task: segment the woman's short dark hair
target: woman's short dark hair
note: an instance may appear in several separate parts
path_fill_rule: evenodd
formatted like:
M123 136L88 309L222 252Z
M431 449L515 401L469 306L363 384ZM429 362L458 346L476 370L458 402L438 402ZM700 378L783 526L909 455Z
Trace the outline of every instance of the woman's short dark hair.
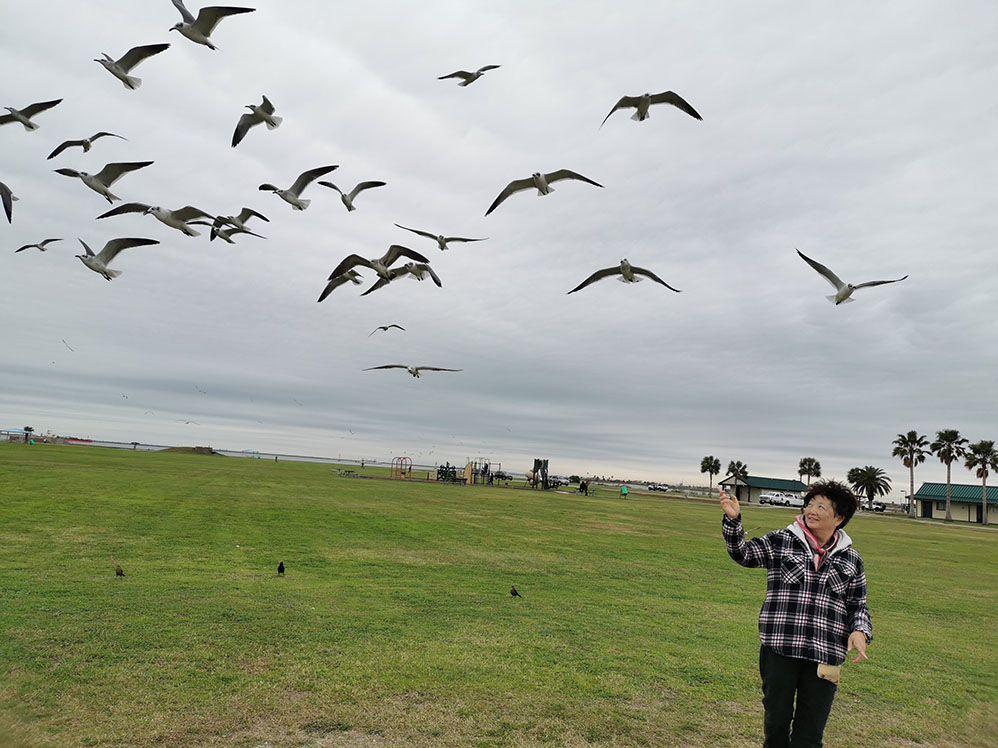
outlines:
M804 508L808 505L811 499L817 496L825 496L834 506L835 514L843 517L843 521L839 524L839 528L844 527L855 513L858 507L858 500L854 493L845 484L832 480L827 480L811 484L804 498Z

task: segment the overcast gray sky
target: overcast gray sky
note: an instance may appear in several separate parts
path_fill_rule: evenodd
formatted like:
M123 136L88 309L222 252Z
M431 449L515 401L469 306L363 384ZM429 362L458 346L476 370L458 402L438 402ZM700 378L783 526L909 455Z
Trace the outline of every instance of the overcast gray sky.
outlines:
M536 457L550 458L552 471L697 483L703 455L746 462L753 474L794 478L800 457L816 457L826 476L843 478L851 466L876 464L906 490L908 472L889 453L896 433L956 428L972 441L998 438L998 309L995 193L998 186L998 6L990 2L519 2L254 2L256 12L221 20L212 51L168 30L181 18L169 0L44 0L7 14L0 28L1 107L64 98L28 133L17 123L0 127L0 179L18 196L11 225L0 219L0 378L0 426L98 438L386 460L401 454L421 463L484 457L519 473ZM146 215L94 219L112 206L78 181L52 172L62 166L95 173L108 161L155 161L114 185L122 200L231 215L248 205L271 219L233 245L184 236ZM396 242L428 255L444 287L402 279L362 299L362 287L344 286L316 304L329 272L349 253L376 258ZM304 169L339 164L326 178L348 189L361 180L384 180L388 186L362 193L350 214L333 191L314 184L303 193L313 204L302 213L257 186L265 181L287 188ZM81 238L96 249L116 237L149 237L162 244L125 250L113 263L123 275L109 283L74 259ZM701 123L670 106L653 106L648 121L633 122L627 109L599 124L621 96L669 90L678 92L704 117ZM560 181L552 195L518 192L485 218L486 209L509 181L566 167L605 186ZM796 247L852 282L910 277L901 283L860 290L854 303L834 307L824 298L833 289L795 254ZM144 84L131 92L93 60L161 41L173 46L134 69ZM567 296L589 274L626 258L683 291L607 279ZM239 116L265 93L285 120L276 131L256 126L234 150L229 144ZM393 224L489 241L454 245L446 252ZM401 370L361 371L389 362L459 368L414 379ZM46 161L57 144L104 130L128 139L105 138ZM499 64L467 88L437 76ZM945 480L944 466L931 457L916 480ZM17 246L61 236L44 254ZM977 482L970 472L954 467L954 482ZM376 325L406 327L370 336Z

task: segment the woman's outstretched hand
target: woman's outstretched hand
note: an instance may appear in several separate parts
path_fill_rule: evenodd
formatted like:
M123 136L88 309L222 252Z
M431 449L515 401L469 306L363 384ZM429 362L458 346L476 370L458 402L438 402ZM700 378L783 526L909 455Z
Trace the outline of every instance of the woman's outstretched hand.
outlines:
M740 513L740 508L737 499L730 495L723 488L719 489L720 499L720 505L726 516L733 519L739 518Z

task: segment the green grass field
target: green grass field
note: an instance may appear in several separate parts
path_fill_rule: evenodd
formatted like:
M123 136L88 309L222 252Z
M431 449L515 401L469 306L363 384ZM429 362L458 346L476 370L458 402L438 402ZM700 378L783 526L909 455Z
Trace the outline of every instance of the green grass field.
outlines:
M765 572L737 567L725 554L716 505L652 496L586 498L562 493L339 477L327 465L41 445L0 444L0 746L756 746L762 743L756 619L765 587ZM996 619L998 596L995 531L859 515L848 528L866 562L875 638L866 663L847 664L826 735L826 746L993 746L998 725ZM789 523L792 509L746 507L744 525L758 535ZM524 599L508 595L514 583Z

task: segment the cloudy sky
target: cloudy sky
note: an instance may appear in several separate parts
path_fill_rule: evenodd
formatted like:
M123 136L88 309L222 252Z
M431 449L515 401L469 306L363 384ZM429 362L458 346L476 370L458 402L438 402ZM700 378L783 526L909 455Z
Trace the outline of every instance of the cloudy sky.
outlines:
M816 457L829 477L872 463L906 489L908 472L889 453L896 433L956 428L972 441L998 438L998 293L997 5L989 2L573 2L395 2L257 1L256 12L222 20L213 33L214 52L169 30L181 17L169 0L42 0L6 16L0 30L0 107L63 98L29 133L16 123L0 127L0 179L18 196L11 225L0 221L0 426L110 439L387 460L400 454L425 463L487 458L519 473L536 457L550 458L552 471L693 483L706 454L747 463L752 474L793 478L801 456ZM148 160L154 165L123 177L112 190L124 200L229 215L248 205L271 219L233 245L184 236L147 215L94 219L112 206L80 182L52 172L62 166L95 173L107 162ZM376 258L397 242L429 256L444 287L402 279L361 299L365 287L343 286L316 304L329 272L349 253ZM301 213L257 185L289 186L302 170L338 164L326 178L348 189L361 180L384 180L388 186L362 193L350 214L332 190L313 184L303 193L313 204ZM148 237L162 244L126 250L112 263L123 275L109 283L74 259L83 239L96 250L117 237ZM621 96L675 90L703 115L702 123L670 106L652 106L650 119L635 123L623 109L599 125ZM131 92L93 60L162 41L173 46L134 69L144 84ZM834 307L825 298L833 289L797 256L796 247L853 283L910 276L901 283L860 290L854 303ZM509 181L565 168L605 186L563 180L549 196L517 192L486 218L485 211ZM681 294L649 281L631 285L607 279L567 296L586 277L623 259L655 272ZM285 121L278 129L254 128L236 149L229 146L237 119L266 94ZM444 251L393 223L454 236L489 238ZM105 130L128 139L105 138L46 161L55 145ZM390 363L463 369L412 378L402 370L362 370ZM499 64L467 88L437 76ZM932 457L915 478L943 481L945 469ZM50 237L63 238L46 252L14 249ZM390 322L407 328L369 334ZM961 466L953 480L975 481Z

